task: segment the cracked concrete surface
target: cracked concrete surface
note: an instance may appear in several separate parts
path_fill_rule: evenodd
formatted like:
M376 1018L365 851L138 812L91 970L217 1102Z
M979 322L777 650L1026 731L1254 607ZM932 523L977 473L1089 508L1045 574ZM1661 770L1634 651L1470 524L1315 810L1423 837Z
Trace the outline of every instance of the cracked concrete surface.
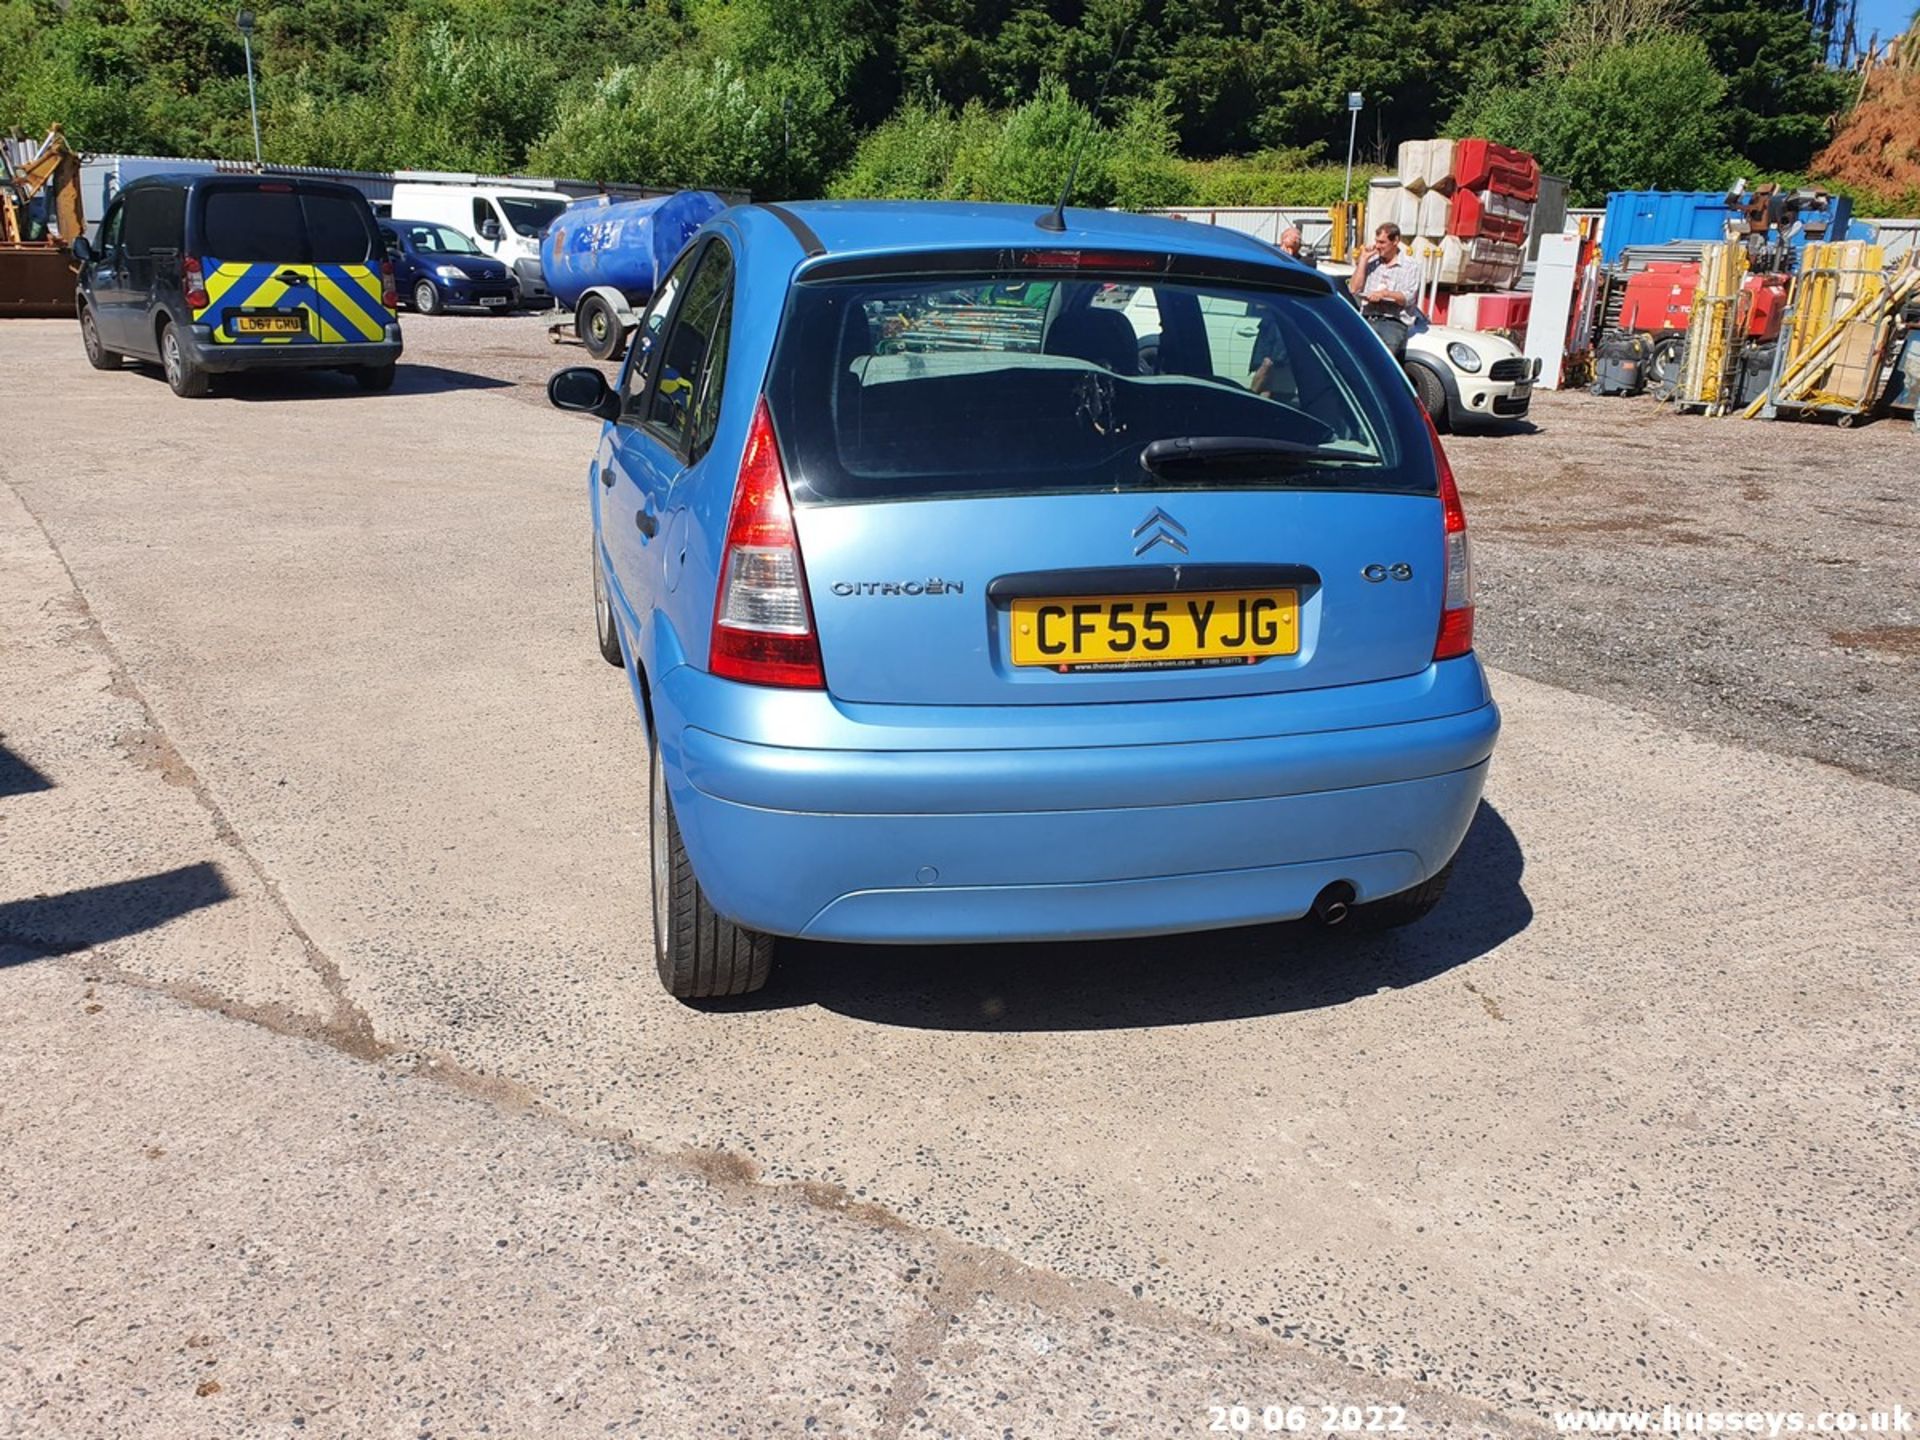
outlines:
M1866 1405L1897 1400L1920 1335L1911 1305L1920 1138L1909 1099L1918 990L1911 864L1920 799L1808 763L1712 744L1614 705L1496 676L1510 724L1449 905L1412 934L1375 942L1272 929L1124 945L924 952L789 946L773 989L754 1005L688 1011L656 994L645 949L643 760L624 691L586 634L580 467L589 431L518 391L272 392L181 407L149 378L86 372L66 326L21 324L0 380L69 393L120 422L80 433L59 475L9 466L0 495L0 618L7 647L0 744L51 787L0 799L0 1002L9 1005L0 1173L9 1214L32 1215L7 1250L16 1349L40 1429L177 1434L184 1414L281 1434L307 1384L341 1433L577 1432L579 1418L687 1433L653 1373L755 1434L806 1420L767 1398L819 1391L818 1425L859 1434L1202 1434L1208 1403L1408 1402L1430 1429L1526 1430L1559 1404ZM721 1247L747 1293L771 1292L762 1331L718 1290L668 1190L779 1222ZM211 1394L159 1313L226 1316L246 1384L221 1365ZM566 1215L536 1264L511 1230L444 1239L463 1213ZM73 1349L56 1318L82 1299L131 1338ZM572 1323L587 1296L626 1295L618 1344ZM903 1277L869 1292L848 1279L855 1236ZM584 1412L545 1409L552 1367L584 1379ZM176 1122L206 1139L183 1166L161 1132ZM803 1252L838 1279L786 1276L777 1257Z

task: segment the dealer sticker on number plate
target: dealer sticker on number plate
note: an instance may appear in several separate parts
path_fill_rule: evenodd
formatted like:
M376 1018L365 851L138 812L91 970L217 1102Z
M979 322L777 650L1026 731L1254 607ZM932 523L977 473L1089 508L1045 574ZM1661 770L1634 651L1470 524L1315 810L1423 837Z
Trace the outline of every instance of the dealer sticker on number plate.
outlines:
M1298 591L1287 589L1161 595L1086 596L1015 599L1010 604L1011 657L1015 666L1047 666L1064 671L1157 668L1255 663L1266 658L1296 654L1300 647Z

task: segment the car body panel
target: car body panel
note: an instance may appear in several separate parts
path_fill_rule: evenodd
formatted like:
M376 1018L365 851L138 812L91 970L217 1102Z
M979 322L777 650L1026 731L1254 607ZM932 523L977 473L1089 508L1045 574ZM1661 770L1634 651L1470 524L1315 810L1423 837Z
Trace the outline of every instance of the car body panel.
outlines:
M1420 620L1437 615L1443 572L1438 500L1431 496L1284 491L1145 490L1125 493L1001 496L864 505L803 505L795 511L829 688L842 699L913 704L1051 704L1205 697L1345 685L1417 672L1430 663L1433 645ZM1172 595L1174 606L1206 603L1165 590L1168 565L1270 567L1299 595L1299 651L1249 664L1192 669L1072 672L1011 663L1009 606L988 593L1002 577L1078 569L1113 571L1107 594ZM1409 579L1369 582L1362 575L1370 565L1403 566Z

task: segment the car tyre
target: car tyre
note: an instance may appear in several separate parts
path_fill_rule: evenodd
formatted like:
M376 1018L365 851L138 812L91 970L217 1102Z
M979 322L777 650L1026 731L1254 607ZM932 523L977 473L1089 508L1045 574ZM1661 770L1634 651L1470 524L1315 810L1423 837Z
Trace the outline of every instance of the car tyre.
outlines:
M576 321L576 331L591 356L597 360L605 362L620 359L625 349L625 330L610 304L602 296L590 295L582 299Z
M412 293L413 304L416 311L423 315L433 315L441 313L444 309L440 294L436 286L430 281L423 279L415 284Z
M1348 928L1369 931L1383 931L1408 926L1422 919L1434 909L1446 892L1455 863L1450 859L1447 864L1420 884L1395 894L1355 907L1349 917Z
M1677 334L1663 337L1654 344L1645 366L1649 389L1658 392L1678 384L1685 345L1685 336Z
M124 358L121 353L106 348L100 341L94 316L90 306L82 306L80 313L80 322L84 348L90 366L97 370L116 370L122 367Z
M381 366L357 368L354 372L354 377L361 389L371 392L384 392L390 390L395 382L397 371L397 364L388 364Z
M610 598L607 590L597 533L593 537L593 596L596 636L600 654L611 665L624 668L624 657L617 627L612 614Z
M649 727L650 838L653 923L657 969L664 988L677 999L689 1000L739 996L759 990L769 978L775 938L745 929L717 914L709 904L686 853L665 781L658 737Z
M177 325L169 322L162 327L159 343L163 369L169 386L176 395L185 398L198 398L206 395L210 388L210 375L197 364L180 338Z
M1444 433L1450 428L1446 390L1440 378L1424 365L1411 363L1406 369L1420 403L1433 422L1436 430Z

